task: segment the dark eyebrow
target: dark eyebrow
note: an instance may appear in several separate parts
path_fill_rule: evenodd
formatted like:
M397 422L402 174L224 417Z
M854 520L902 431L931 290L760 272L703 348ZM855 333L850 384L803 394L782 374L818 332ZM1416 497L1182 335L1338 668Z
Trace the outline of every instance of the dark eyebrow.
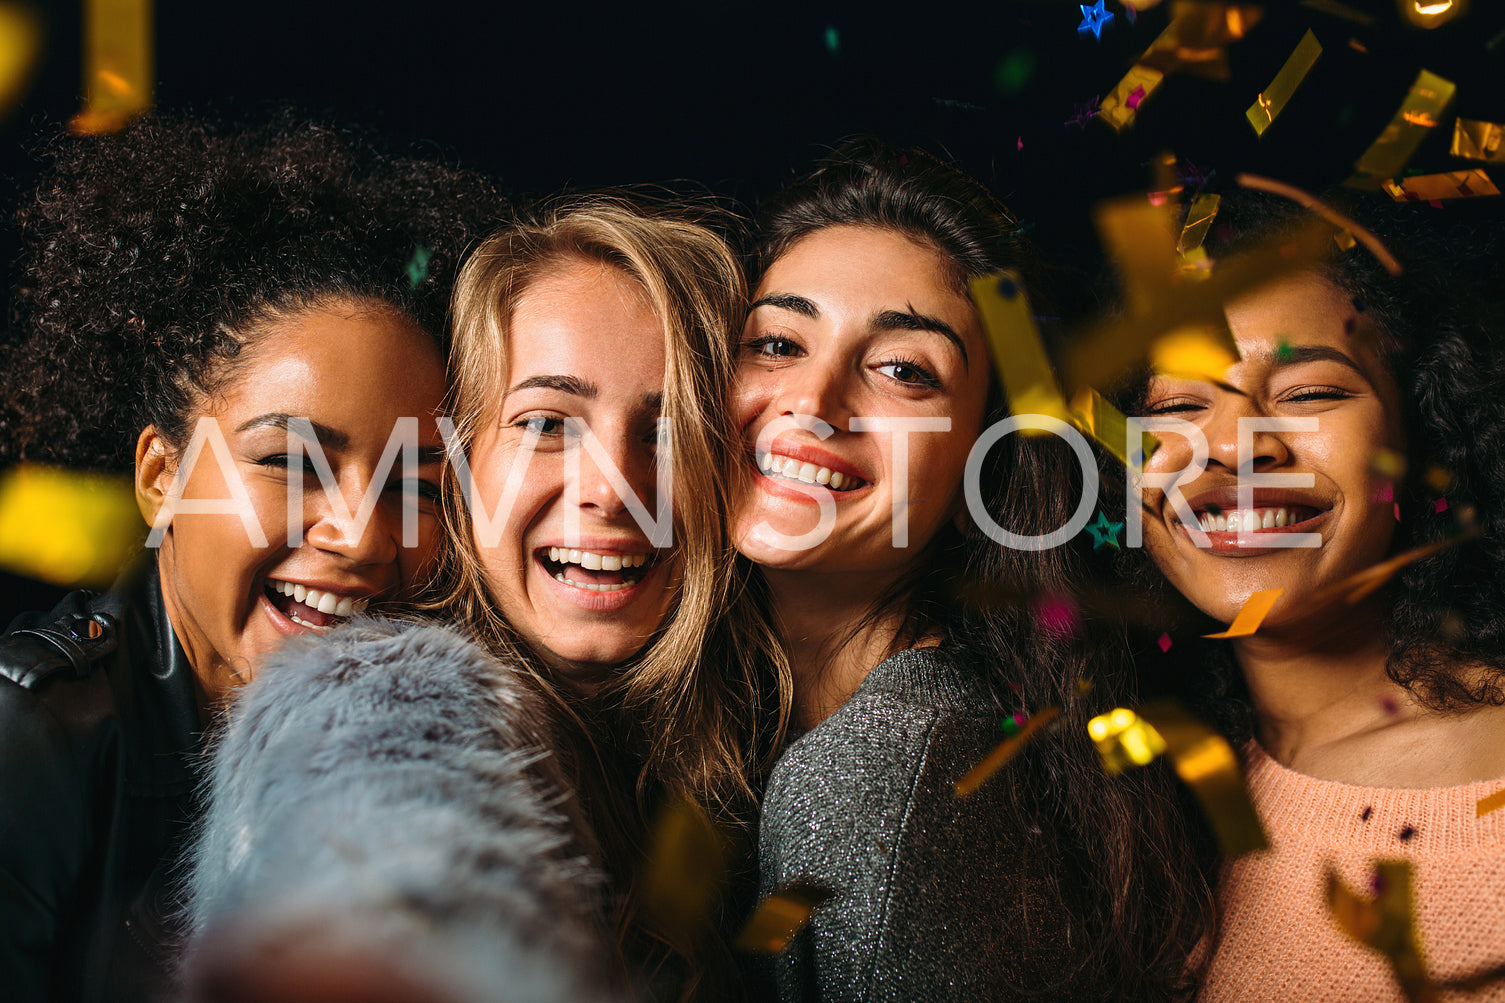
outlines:
M759 299L751 304L750 311L763 306L770 306L796 313L813 320L820 318L820 311L814 302L804 297L788 293L774 293Z
M928 331L942 335L953 343L961 354L964 362L964 368L969 368L969 357L961 338L951 326L938 318L918 313L910 304L907 311L885 310L876 315L871 323L872 329L880 331Z
M1282 348L1264 353L1264 360L1274 368L1278 368L1315 361L1331 361L1346 366L1367 380L1367 376L1357 363L1349 356L1338 349L1326 346L1283 346Z
M303 418L308 422L321 446L327 449L343 450L349 447L349 435L309 419ZM272 412L252 418L236 427L235 432L240 433L256 428L269 427L289 430L291 420L296 416L280 412Z
M525 378L505 393L509 395L523 390L538 388L554 390L594 400L599 394L599 387L591 382L567 375L539 375Z

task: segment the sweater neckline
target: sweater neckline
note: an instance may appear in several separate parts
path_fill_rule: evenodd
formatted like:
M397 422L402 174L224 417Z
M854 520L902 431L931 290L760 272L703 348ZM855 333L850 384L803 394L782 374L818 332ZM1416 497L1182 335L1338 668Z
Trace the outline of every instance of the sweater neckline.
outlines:
M1480 800L1505 788L1505 778L1434 788L1389 788L1364 786L1316 778L1291 770L1274 759L1256 740L1244 746L1244 762L1251 795L1277 844L1282 837L1399 857L1473 852L1481 849L1505 847L1505 807L1479 817L1476 806Z

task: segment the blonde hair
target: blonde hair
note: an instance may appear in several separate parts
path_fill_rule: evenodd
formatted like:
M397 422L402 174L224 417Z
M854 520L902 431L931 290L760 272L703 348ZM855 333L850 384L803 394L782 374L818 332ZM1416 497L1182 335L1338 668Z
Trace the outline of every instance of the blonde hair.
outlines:
M594 747L602 736L589 734L580 716L584 703L610 708L609 727L640 755L635 795L640 813L652 793L689 799L726 821L747 822L757 781L781 743L792 695L785 656L756 603L745 600L725 522L729 504L725 475L739 449L724 406L732 373L734 334L745 316L747 291L739 261L724 239L685 209L651 206L624 196L595 195L557 202L485 239L460 272L453 303L452 400L459 443L468 451L480 429L493 419L508 373L508 334L517 300L537 277L574 259L614 266L639 283L663 324L667 357L662 411L672 427L676 547L684 570L669 615L639 655L587 703L567 690L499 612L489 592L463 497L452 466L444 506L448 541L435 605L466 624L495 654L523 668L556 700Z

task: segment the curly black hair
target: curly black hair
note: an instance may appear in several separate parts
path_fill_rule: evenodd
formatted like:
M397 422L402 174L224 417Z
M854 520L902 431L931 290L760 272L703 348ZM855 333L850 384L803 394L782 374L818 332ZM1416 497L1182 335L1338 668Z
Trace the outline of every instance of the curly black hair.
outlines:
M0 347L0 466L27 459L83 469L129 470L139 430L153 424L173 444L183 443L195 408L232 372L234 359L263 322L335 296L386 303L441 340L452 281L468 244L505 217L506 202L487 178L473 172L381 151L363 132L313 121L286 109L250 127L232 128L183 116L150 115L109 136L53 138L42 151L49 167L17 217L24 244L8 337Z
M1361 244L1324 262L1318 273L1351 296L1382 332L1376 345L1400 391L1407 439L1406 475L1394 485L1400 516L1393 553L1448 540L1471 528L1478 535L1404 567L1390 583L1383 625L1389 644L1387 673L1428 705L1442 710L1505 702L1505 337L1500 320L1505 279L1499 223L1486 208L1456 208L1445 216L1423 203L1395 203L1379 195L1358 197L1339 192L1323 199L1378 236L1404 267L1394 276ZM1254 711L1227 647L1177 642L1177 658L1191 664L1172 670L1204 715L1237 741L1253 735ZM1221 257L1292 229L1309 216L1302 207L1284 198L1236 189L1225 194L1207 249ZM1124 552L1124 569L1139 587L1169 590L1144 554ZM1147 378L1141 377L1123 397L1132 414L1142 414Z

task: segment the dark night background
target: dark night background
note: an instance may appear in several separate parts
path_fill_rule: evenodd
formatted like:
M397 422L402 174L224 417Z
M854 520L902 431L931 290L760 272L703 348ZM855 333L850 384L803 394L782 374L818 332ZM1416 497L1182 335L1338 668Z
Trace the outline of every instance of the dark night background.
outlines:
M1102 121L1068 124L1083 106L1108 92L1168 23L1168 2L1141 13L1132 25L1118 2L1100 40L1077 30L1083 14L1075 3L1033 2L784 5L746 2L586 5L575 3L365 3L276 0L240 4L157 0L157 105L233 117L281 102L378 128L393 139L495 174L515 197L624 183L692 181L750 207L844 136L865 132L955 159L1006 199L1050 260L1089 279L1101 268L1089 210L1101 197L1148 188L1150 158L1167 149L1200 174L1254 171L1317 191L1340 183L1390 119L1420 68L1456 82L1458 96L1410 165L1422 173L1485 166L1448 156L1453 117L1505 121L1505 4L1481 0L1452 22L1430 31L1411 27L1392 0L1348 0L1372 20L1368 25L1294 3L1266 4L1263 20L1229 49L1230 82L1173 74L1142 104L1137 125L1118 135ZM34 183L33 147L79 109L81 3L55 2L43 10L48 38L27 93L0 123L0 179L8 214ZM1310 27L1324 53L1285 111L1261 140L1243 115ZM46 605L55 592L0 575L0 625L14 609ZM1494 199L1447 203L1438 213L1500 216ZM1092 313L1090 296L1063 303L1067 318ZM13 228L6 228L0 246L8 261L19 251Z

